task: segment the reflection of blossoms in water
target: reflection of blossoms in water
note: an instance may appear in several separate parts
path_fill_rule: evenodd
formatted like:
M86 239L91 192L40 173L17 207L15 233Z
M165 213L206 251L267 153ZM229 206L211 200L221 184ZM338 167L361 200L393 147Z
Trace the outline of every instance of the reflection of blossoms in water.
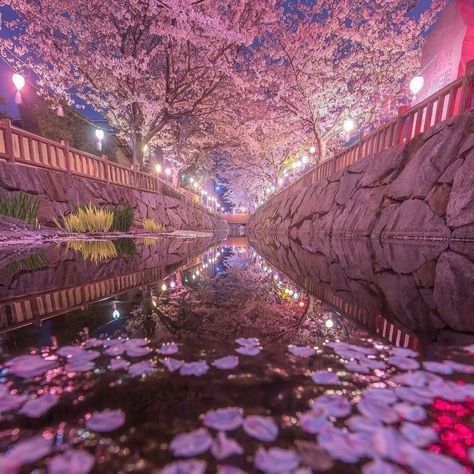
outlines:
M304 472L332 469L335 461L350 464L364 463L363 473L397 472L465 474L471 461L469 450L473 443L474 384L472 380L472 355L467 351L455 351L446 358L435 358L424 365L416 351L386 347L369 340L356 344L319 341L314 354L302 346L292 346L270 343L263 338L237 338L235 344L241 348L258 348L261 352L253 357L244 357L235 365L234 344L222 345L220 339L202 340L202 346L180 340L179 346L170 340L150 341L142 338L122 339L88 339L80 346L66 346L7 359L0 386L0 401L3 428L15 435L0 442L5 454L0 456L0 472L18 472L22 469L43 469L48 465L48 472L59 473L68 466L77 466L77 472L117 472L130 463L148 473L162 468L167 473L216 471L229 474L257 469L266 473ZM360 371L348 371L345 367L349 358L360 365ZM407 370L407 359L416 363L425 370ZM77 371L74 367L92 363L90 371ZM385 364L394 357L405 359L399 364ZM181 359L169 358L166 353L177 354ZM30 418L35 418L35 425L27 423Z

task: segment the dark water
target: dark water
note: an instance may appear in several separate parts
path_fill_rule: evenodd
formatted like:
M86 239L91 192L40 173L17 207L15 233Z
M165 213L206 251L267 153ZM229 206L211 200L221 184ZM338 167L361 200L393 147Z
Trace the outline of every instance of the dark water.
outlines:
M4 453L0 460L0 472L161 472L217 472L362 472L372 474L399 472L469 473L474 455L474 287L474 248L468 245L375 243L361 240L300 241L264 236L223 240L214 238L72 243L20 251L0 250L0 323L3 367L0 382L0 443ZM229 406L236 425L227 430L225 413L210 414L227 434L220 434L202 415ZM191 431L189 438L175 437ZM187 459L190 463L172 464Z

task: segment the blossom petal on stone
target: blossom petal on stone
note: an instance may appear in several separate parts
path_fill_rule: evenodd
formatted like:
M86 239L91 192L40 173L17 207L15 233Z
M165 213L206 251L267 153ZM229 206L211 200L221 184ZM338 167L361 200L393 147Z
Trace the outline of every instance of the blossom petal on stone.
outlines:
M260 354L261 350L261 348L257 346L242 346L238 348L235 351L243 355L252 356L256 356Z
M420 366L419 362L416 360L411 358L398 356L392 356L387 359L388 363L402 370L415 370L419 368Z
M367 399L378 400L376 401L382 402L387 404L391 404L396 402L398 397L397 397L395 392L391 389L385 388L371 388L363 391L363 397Z
M93 468L95 461L94 456L83 450L70 449L63 454L55 456L47 462L48 470L48 474L88 474Z
M416 351L406 348L394 347L389 350L392 355L402 357L416 357L419 355Z
M430 361L426 361L422 363L424 369L438 374L449 375L453 373L453 368L443 362Z
M408 464L417 474L466 474L465 468L453 459L447 456L417 448L418 447L410 446L404 450L405 452L404 464Z
M177 353L179 349L178 345L176 343L172 342L170 343L163 343L158 351L158 353L159 353L163 355L173 355Z
M206 374L209 369L208 364L204 361L199 361L195 362L183 363L180 369L180 375L185 376L201 376Z
M405 438L413 444L420 447L425 447L425 446L438 440L438 435L432 428L420 426L409 422L406 422L402 424L400 431Z
M289 345L288 347L288 351L293 355L297 357L305 358L309 358L315 354L315 350L312 347L308 346L303 346Z
M352 410L352 406L348 399L341 395L333 394L327 395L322 395L311 401L310 402L310 406L314 409L319 408L323 408L328 415L329 416L333 416L337 418L348 416Z
M314 382L321 385L334 385L339 383L340 381L338 376L335 372L323 371L319 371L314 373L311 377Z
M208 431L204 428L200 428L190 432L177 435L170 444L170 448L175 456L189 457L201 454L209 450L212 444L213 440Z
M211 447L211 452L214 457L219 460L222 460L231 456L243 454L243 449L236 440L227 437L224 432L219 432Z
M319 445L325 450L334 458L343 461L353 463L357 462L359 459L366 456L368 451L368 441L370 433L366 436L362 433L352 433L330 426L321 432L317 437Z
M204 474L206 470L207 464L204 460L192 459L191 460L177 461L169 464L164 467L160 472L160 474Z
M346 420L345 424L353 431L359 431L372 432L384 426L382 422L376 419L372 418L365 417L360 415L355 415Z
M233 407L226 407L228 408L223 408L209 411L203 415L203 424L208 427L213 428L220 431L229 431L234 430L241 426L243 422L243 411L241 408Z
M150 360L145 360L133 364L129 366L128 370L128 374L133 377L139 376L148 375L154 372L155 368L153 364Z
M96 432L108 432L113 431L121 427L125 422L125 415L123 411L119 409L113 410L106 409L101 412L94 412L91 417L86 420L85 425L87 429Z
M16 410L24 403L28 400L28 396L26 395L15 394L11 394L8 389L5 385L0 385L0 414L12 410Z
M352 361L354 362L348 362L344 364L344 366L348 371L360 373L364 374L368 374L371 372L371 368L369 367L365 364L358 362Z
M303 431L313 434L318 433L329 425L329 423L326 412L322 407L318 409L310 410L306 412L298 414L299 421L299 425Z
M367 398L363 397L357 404L357 408L360 413L364 416L368 418L372 418L381 421L385 423L395 423L399 420L399 416L397 412L389 405L383 402L376 399Z
M57 362L53 360L47 360L38 355L22 355L9 360L4 365L9 368L9 372L17 376L24 378L32 378L45 373L49 370L57 367Z
M220 465L217 470L217 474L247 474L247 472L234 466L228 465Z
M261 447L257 451L254 462L256 468L268 474L283 474L290 473L297 469L300 463L299 455L293 449L285 449L274 447L267 450Z
M142 347L137 346L135 347L128 347L126 350L126 354L130 357L143 357L147 355L151 352L150 348L146 346Z
M303 463L308 466L316 472L323 472L328 470L332 468L334 464L333 459L320 447L314 442L299 440L295 440L295 444L298 453Z
M251 415L246 417L243 423L243 428L246 433L250 436L255 438L261 441L265 441L269 442L274 441L277 437L279 432L278 427L275 423L272 418L255 415Z
M53 447L53 440L44 438L40 435L37 435L19 442L15 445L12 448L4 457L13 460L20 465L29 464L34 462L50 453Z
M236 368L239 364L239 359L237 356L229 355L231 356L226 356L215 360L212 363L213 366L219 369L223 370L227 370Z
M420 406L407 403L398 403L394 405L395 411L404 419L414 422L422 421L427 417L426 412L424 408Z
M111 359L109 364L106 369L113 371L125 369L130 365L128 361L124 359L118 358L113 358L115 359Z
M260 344L260 342L258 338L238 338L235 342L241 346L252 347L259 346Z
M45 414L51 408L57 404L60 398L58 395L49 393L47 393L34 399L28 400L18 413L28 416L32 418L38 418Z
M466 374L474 374L474 366L472 365L465 364L456 362L451 360L447 360L443 362L445 363L443 364L450 366L453 370L454 372Z
M82 362L84 361L78 361L80 362L75 362L66 364L64 367L66 371L71 372L88 372L92 371L95 367L95 363L93 362L88 361Z
M362 469L362 474L404 474L404 471L393 464L386 461L379 459L377 459L364 465Z
M160 361L166 368L169 372L173 372L179 369L183 365L183 361L181 360L176 359L168 357L167 357L163 359L160 359Z

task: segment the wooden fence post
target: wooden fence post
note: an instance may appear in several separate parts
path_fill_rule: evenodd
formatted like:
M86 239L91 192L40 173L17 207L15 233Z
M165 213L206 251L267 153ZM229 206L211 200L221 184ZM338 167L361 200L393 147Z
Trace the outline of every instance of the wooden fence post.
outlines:
M3 119L2 121L4 125L4 129L3 127L4 132L5 148L6 155L8 160L12 162L15 162L14 150L13 141L13 136L12 132L11 121L7 119Z
M108 182L109 182L109 178L108 161L108 156L104 154L102 154L102 158L104 167L104 179Z
M461 114L468 110L470 110L474 93L474 60L470 60L467 64L462 84L461 91L461 96L459 108L459 114Z
M66 169L68 174L71 174L71 164L70 157L69 142L67 141L61 140L61 143L64 147L64 154Z
M405 121L406 117L403 116L408 112L409 108L408 106L400 106L398 110L398 116L396 122L394 136L394 143L395 145L403 143L403 136Z

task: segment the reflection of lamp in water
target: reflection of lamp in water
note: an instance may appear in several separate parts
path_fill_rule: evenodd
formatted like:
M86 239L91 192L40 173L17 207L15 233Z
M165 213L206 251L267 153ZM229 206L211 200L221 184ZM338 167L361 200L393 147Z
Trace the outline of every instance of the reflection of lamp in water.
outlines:
M112 314L113 319L116 320L120 318L120 313L117 308L116 305L116 303L114 303L114 310Z
M176 284L174 280L173 279L170 283L170 288L174 289L176 286Z
M161 287L161 291L163 291L163 292L167 290L167 286L164 282Z
M334 324L333 320L331 319L327 319L325 322L325 324L326 328L330 329L333 328Z

